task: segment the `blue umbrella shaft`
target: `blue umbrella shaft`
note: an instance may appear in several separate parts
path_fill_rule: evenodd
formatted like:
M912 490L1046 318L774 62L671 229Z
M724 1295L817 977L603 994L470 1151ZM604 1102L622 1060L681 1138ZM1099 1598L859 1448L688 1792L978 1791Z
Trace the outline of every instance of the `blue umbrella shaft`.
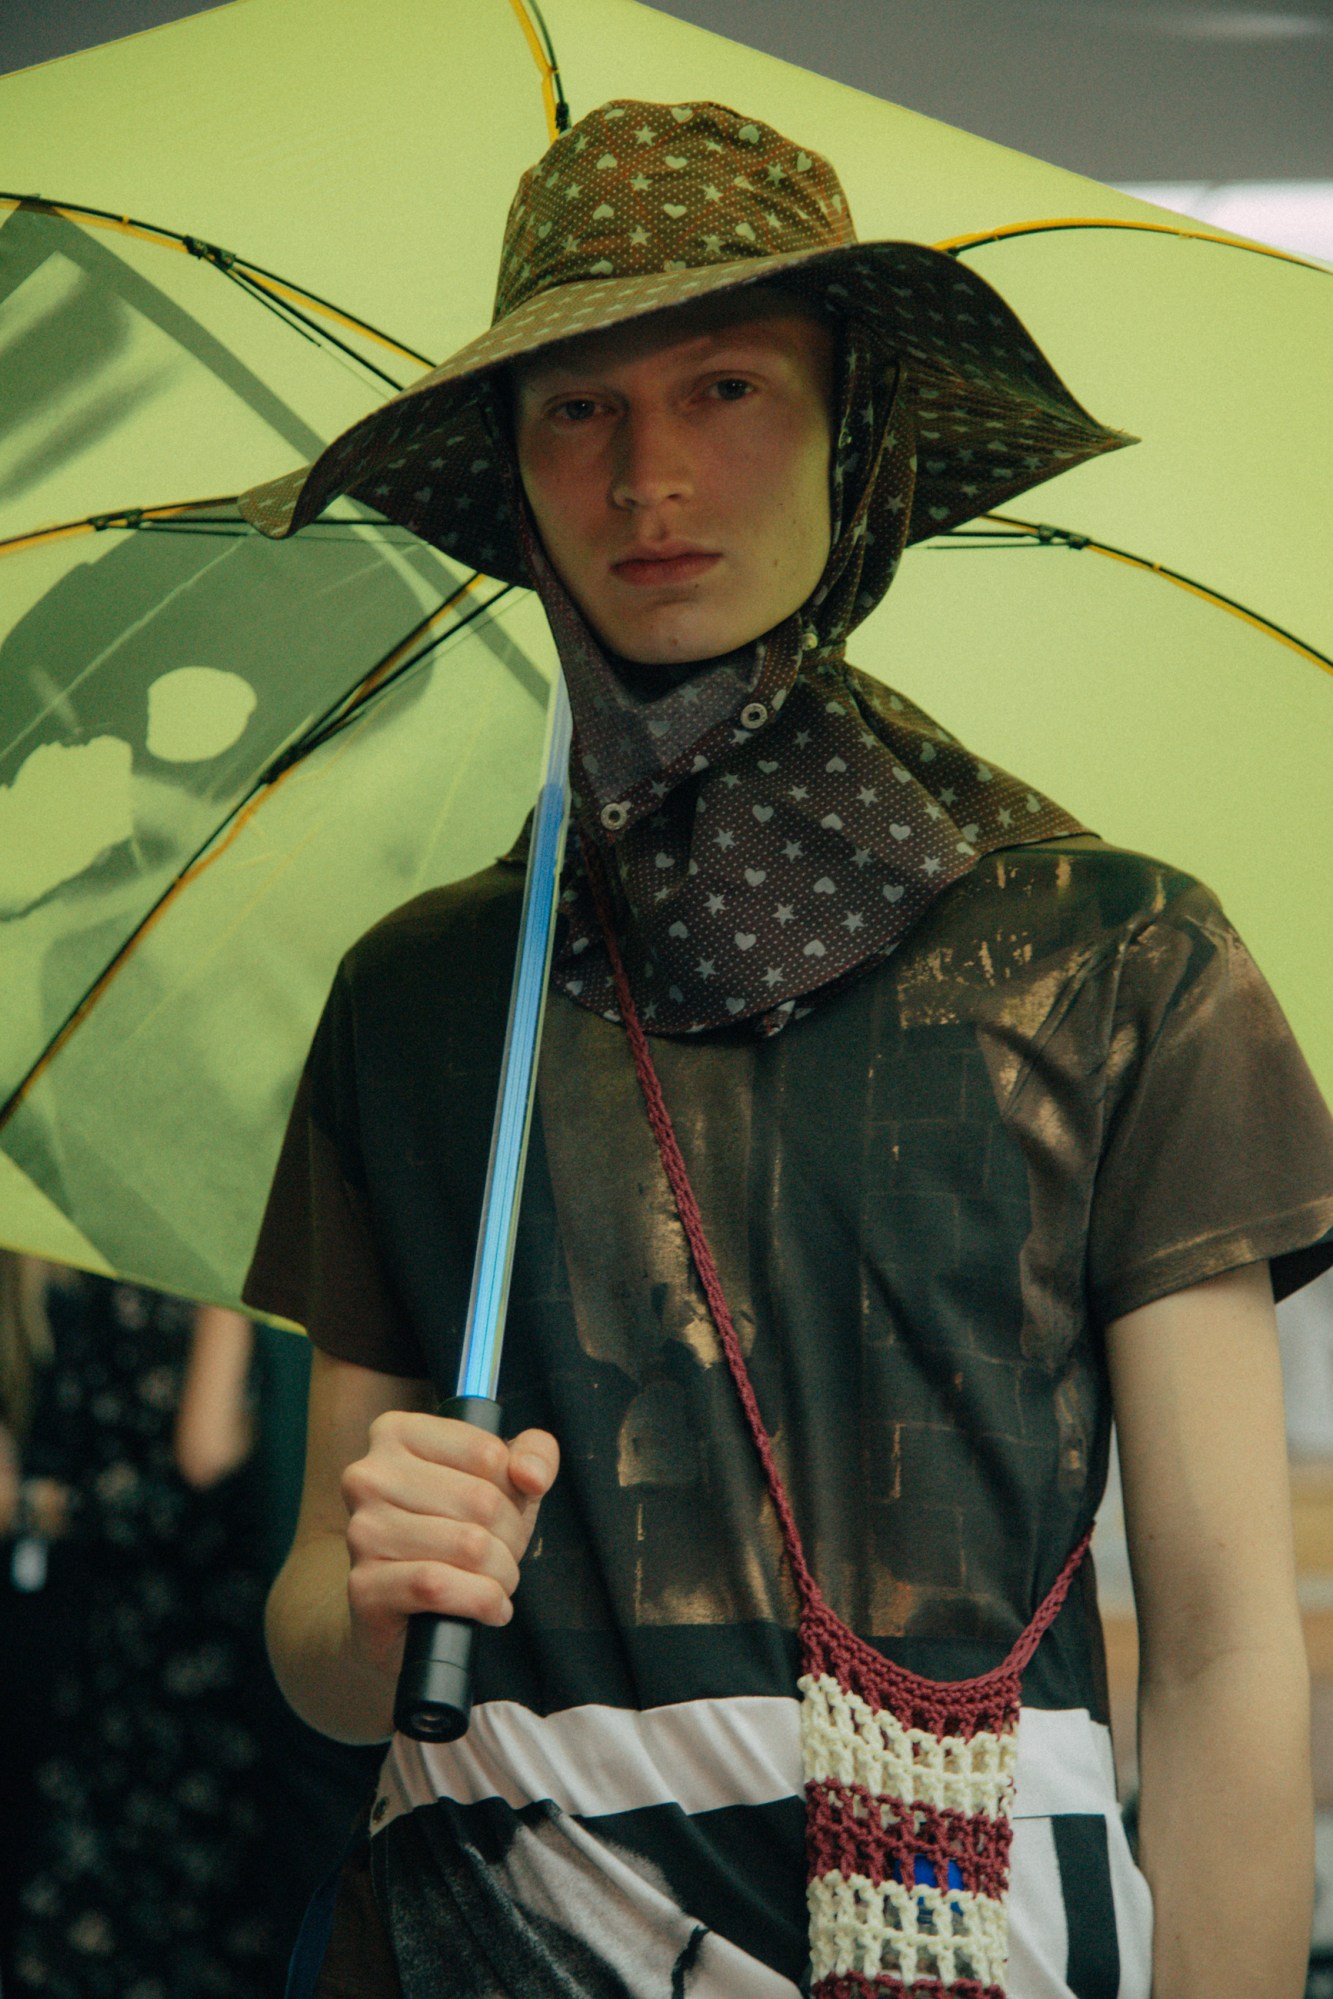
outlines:
M549 708L543 781L534 814L497 1102L455 1397L440 1410L499 1435L502 1411L495 1400L533 1102L569 805L568 765L572 721L562 675L557 671ZM422 1613L411 1616L395 1700L394 1725L402 1733L419 1740L453 1740L465 1732L470 1718L473 1625L465 1620Z
M568 763L572 721L563 676L557 672L550 705L544 778L535 810L494 1128L456 1390L458 1397L494 1397L498 1379L520 1199L534 1099L538 1049L545 1004L568 812Z

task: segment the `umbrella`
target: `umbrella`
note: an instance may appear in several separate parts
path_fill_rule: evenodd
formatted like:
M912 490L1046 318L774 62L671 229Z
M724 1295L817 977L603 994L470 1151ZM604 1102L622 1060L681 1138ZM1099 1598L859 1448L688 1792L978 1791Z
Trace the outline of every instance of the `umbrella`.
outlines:
M105 1165L110 1132L136 1115L113 1079L124 1038L80 1110L82 1053L42 1090L38 1078L134 950L144 951L131 985L178 985L179 964L163 979L146 942L183 889L224 865L261 798L270 828L275 794L300 761L308 842L312 788L324 770L356 765L381 802L349 829L356 860L312 876L296 917L319 963L298 949L287 971L288 1004L317 1003L335 962L315 941L330 898L372 920L390 880L410 894L442 812L438 795L406 838L396 821L412 777L382 746L390 711L447 766L465 730L473 779L489 784L486 743L535 748L548 684L519 641L494 632L499 609L513 615L515 593L467 575L412 538L353 509L323 524L298 563L278 560L226 502L115 510L112 501L182 475L206 489L314 447L426 365L426 358L298 287L198 238L93 209L10 197L0 203L0 329L11 387L0 446L0 525L42 518L77 500L107 509L4 541L7 625L0 642L0 916L4 923L0 1100L25 1083L5 1158L10 1239L196 1295L231 1295L255 1222L245 1147L273 1116L268 1035L245 1039L245 1000L208 998L211 976L232 927L188 942L199 992L182 1017L177 1056L198 1076L224 1062L233 1134L250 1133L228 1158L200 1159L190 1196L207 1229L174 1226L163 1199L190 1107L175 1068L158 1103L172 1134L165 1153L139 1147ZM428 663L463 638L501 671L480 690L451 665L445 707L430 700ZM514 830L483 798L470 800L478 864ZM256 855L244 852L238 887L254 894ZM283 871L301 878L299 852L282 851ZM239 1222L230 1188L244 1183ZM381 885L357 905L367 875Z
M285 466L293 452L307 452L428 366L428 358L269 271L259 270L224 247L172 229L88 207L0 194L0 334L6 357L3 440L0 444L0 539L72 515L113 511L131 496L221 492L243 480L256 461Z
M0 643L4 751L0 756L1 1077L11 1108L5 1127L5 1232L20 1245L201 1297L234 1298L257 1223L270 1137L279 1133L302 1049L348 935L437 878L483 865L513 840L516 761L536 776L548 682L545 633L517 592L459 573L402 534L345 517L320 526L299 564L286 562L223 505L156 512L82 536L46 537L3 558L21 578L40 562L48 587Z
M1109 838L1164 853L1210 880L1253 943L1323 1076L1333 1076L1333 1026L1315 943L1330 912L1320 819L1332 712L1333 594L1310 524L1327 517L1332 407L1319 399L1333 298L1326 270L1240 243L621 0L552 0L547 11L576 111L611 95L710 96L742 105L826 151L843 172L860 232L946 242L1002 287L1089 406L1146 440L1113 463L1067 474L1027 498L1020 516L916 549L853 652L975 744L1045 785ZM223 507L103 528L105 582L118 549L197 550L214 534L280 597L303 591L307 632L332 630L313 566L336 548L378 555L411 591L430 564L445 641L414 669L384 632L265 741L265 754L223 799L212 830L192 815L206 758L172 766L174 847L154 846L161 772L122 806L121 835L8 919L0 963L18 965L31 1035L9 1055L10 1107L0 1128L0 1236L196 1295L234 1301L300 1062L337 955L376 915L425 885L469 872L509 843L534 793L550 649L530 599L473 579L342 502L310 536L262 549ZM447 352L484 322L503 211L519 171L543 145L541 106L519 22L502 0L458 0L446 11L401 0L389 49L366 0L251 0L5 83L0 175L19 187L50 184L54 106L61 106L61 173L70 192L134 212L171 189L170 222L245 248L259 270L297 270L312 295L341 297L419 351ZM32 619L88 536L26 544L6 565L45 577L16 591ZM121 509L185 492L225 492L279 469L270 442L242 475L118 493ZM107 875L156 866L161 910L112 909ZM184 616L151 681L199 668L197 623ZM3 777L16 803L24 758Z

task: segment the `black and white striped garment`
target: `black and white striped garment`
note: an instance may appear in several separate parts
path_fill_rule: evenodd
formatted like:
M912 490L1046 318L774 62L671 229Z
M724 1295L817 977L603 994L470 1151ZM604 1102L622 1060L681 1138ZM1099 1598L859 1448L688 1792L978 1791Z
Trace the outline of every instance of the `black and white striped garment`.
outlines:
M934 1679L964 1678L1000 1663L1094 1515L1105 1483L1111 1416L1103 1328L1119 1315L1227 1267L1271 1257L1278 1289L1316 1273L1329 1252L1301 1253L1333 1227L1333 1127L1270 994L1206 889L1168 868L1084 836L987 855L942 895L892 955L773 1038L735 1029L654 1043L656 1063L809 1562L835 1612L882 1652ZM500 1391L509 1435L538 1424L560 1439L563 1468L541 1510L508 1627L480 1635L471 1733L449 1748L393 1743L372 1818L371 1877L406 1999L786 1999L808 1980L794 1593L752 1445L673 1209L621 1029L555 992L547 1012ZM253 1304L302 1322L330 1355L452 1389L484 1173L522 877L499 868L411 903L365 937L344 962L307 1064L246 1293ZM1152 1910L1117 1817L1094 1572L1088 1562L1024 1675L1010 1911L1009 1999L1147 1999Z
M472 1975L455 1961L448 1990L459 1999L491 1999L495 1964L524 1949L542 1981L509 1987L516 1992L623 1992L630 1999L662 1999L678 1991L699 1999L798 1999L805 1970L801 1779L796 1700L776 1695L680 1702L642 1711L589 1704L541 1716L516 1703L494 1701L477 1708L469 1735L458 1745L424 1745L397 1737L383 1766L375 1833L391 1850L379 1871L392 1885L395 1935L428 1961L458 1930L452 1907L443 1919L435 1882L444 1869L453 1901L483 1933L488 1916L499 1928ZM1109 1732L1083 1709L1024 1708L1020 1729L1009 1913L1009 1999L1150 1999L1152 1897L1129 1852L1116 1803Z

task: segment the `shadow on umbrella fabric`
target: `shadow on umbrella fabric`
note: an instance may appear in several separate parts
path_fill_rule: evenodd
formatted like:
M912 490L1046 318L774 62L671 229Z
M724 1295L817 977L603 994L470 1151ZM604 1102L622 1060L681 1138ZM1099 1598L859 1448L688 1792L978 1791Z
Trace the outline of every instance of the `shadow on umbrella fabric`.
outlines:
M171 491L219 491L244 484L258 459L280 469L311 452L383 397L387 381L410 382L417 369L401 352L390 357L394 374L384 372L382 349L340 321L337 342L282 311L245 279L246 267L209 245L40 203L0 196L0 349L7 382L0 418L0 535Z
M9 559L24 582L39 568L47 584L0 644L0 908L6 1002L0 1038L0 1089L6 1097L26 1079L110 964L117 964L75 1040L61 1049L7 1122L8 1157L120 1267L195 1295L230 1295L258 1216L269 1163L267 1132L279 1132L299 1058L341 949L378 915L425 887L488 862L516 833L514 764L536 766L548 678L489 606L515 594L466 575L399 530L348 516L286 547L265 541L219 506L103 533L89 562L87 537L35 543ZM211 1132L190 1189L134 1136L151 1097L174 1129ZM82 1045L88 1035L123 1080L91 1118ZM357 707L345 697L379 672L381 684ZM242 990L227 997L216 975L224 966ZM4 839L5 821L25 827L22 843ZM119 1008L135 992L133 1029Z

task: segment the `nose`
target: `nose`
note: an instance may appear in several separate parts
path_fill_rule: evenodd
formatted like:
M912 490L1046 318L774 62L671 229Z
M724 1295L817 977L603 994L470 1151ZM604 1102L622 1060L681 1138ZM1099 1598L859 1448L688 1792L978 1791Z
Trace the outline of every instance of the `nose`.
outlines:
M693 489L693 474L684 426L667 409L628 409L617 429L610 496L612 505L626 511L651 510L669 501L689 499Z

